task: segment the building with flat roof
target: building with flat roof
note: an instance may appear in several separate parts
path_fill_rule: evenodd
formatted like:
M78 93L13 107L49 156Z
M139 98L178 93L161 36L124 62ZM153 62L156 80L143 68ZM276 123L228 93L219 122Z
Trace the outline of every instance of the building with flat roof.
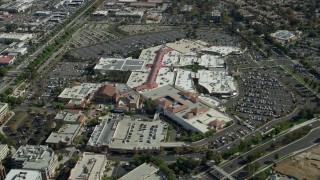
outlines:
M4 34L0 34L0 42L21 42L26 41L32 38L33 36L32 34L22 33L2 33Z
M199 70L197 74L196 73L196 78L198 78L198 83L207 89L210 94L215 95L220 95L223 97L229 97L233 96L237 94L237 89L236 87L234 77L230 76L228 72L224 70L216 70L212 71L206 70Z
M125 175L122 177L118 179L120 180L159 180L166 179L162 173L160 171L158 167L151 163L144 163L142 164Z
M6 116L7 116L9 111L9 107L7 103L1 103L0 101L0 123L2 123L2 122Z
M44 180L48 180L54 176L58 158L57 156L52 149L47 146L39 145L28 145L24 146L20 146L18 150L16 152L11 158L12 163L12 167L15 168L27 170L36 170L41 172L41 175Z
M123 119L116 116L109 115L101 118L102 120L100 124L95 127L87 144L87 148L99 151L114 152L123 153L137 151L151 151L158 152L161 147L169 148L186 145L183 143L166 143L165 141L167 133L168 128L168 124L163 121L159 120L155 120L151 121L138 118L132 118L126 115Z
M16 59L15 56L4 56L0 57L0 65L12 65L13 64L15 59Z
M68 111L64 111L59 113L55 116L55 120L62 120L67 123L75 123L82 124L86 119L86 118L82 113L80 110L66 110Z
M100 180L102 179L107 161L106 155L100 154L96 154L88 152L84 152L73 169L71 171L68 180Z
M6 157L9 153L9 149L7 144L0 144L0 161L1 161L6 158Z
M94 68L94 71L97 72L104 73L108 71L116 70L121 71L142 71L145 67L145 60L135 59L125 58L127 59L113 58L101 58Z
M0 10L2 11L15 12L15 13L18 12L24 12L32 6L32 1L16 0L18 1L13 1L9 3L6 3L0 6Z
M42 175L41 177L41 172L36 170L32 170L18 169L11 169L7 175L6 176L5 180L43 180Z
M277 32L271 34L272 38L273 36L277 42L284 43L290 42L295 40L299 38L302 33L301 31L293 31L283 30L280 30L276 31Z
M81 83L83 84L77 83L73 83L70 88L65 88L62 93L58 96L58 100L62 102L66 103L66 107L69 108L73 109L74 108L82 108L86 107L86 105L90 103L91 99L93 98L95 93L103 84L99 83Z
M53 144L71 145L74 139L78 133L81 127L81 124L65 124L56 132L52 132L48 138L47 137L46 144L52 145L51 144L55 145Z
M219 121L225 124L232 119L224 114L210 107L208 103L204 102L194 93L188 92L169 85L168 85L143 93L142 96L147 99L150 98L155 101L158 110L162 111L164 115L170 118L175 121L181 125L186 129L194 132L203 133L213 129L218 129L215 126L215 122Z

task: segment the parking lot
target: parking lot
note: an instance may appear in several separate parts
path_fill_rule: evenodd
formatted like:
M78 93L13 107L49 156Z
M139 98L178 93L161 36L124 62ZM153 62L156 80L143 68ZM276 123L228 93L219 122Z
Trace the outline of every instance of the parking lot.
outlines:
M77 48L87 46L108 40L108 39L115 38L115 35L112 34L108 32L108 30L109 24L104 22L95 23L93 22L88 24L87 24L77 31L72 37L68 45L70 49Z
M171 26L167 26L153 25L127 25L123 26L119 26L120 29L124 31L129 33L129 35L140 34L155 32L169 31L173 29L175 27Z
M295 95L279 82L276 78L272 77L266 73L262 72L258 70L246 70L241 76L241 81L240 88L243 88L244 97L239 100L236 104L235 110L240 116L246 120L250 120L247 123L254 127L258 124L266 122L275 118L279 118L285 116L293 111L296 101Z
M170 31L158 33L151 33L143 35L138 35L129 37L119 40L107 42L77 49L73 50L72 52L76 57L87 58L110 57L127 57L129 53L138 50L148 47L155 46L159 44L163 44L167 42L173 42L178 38L182 38L186 35L183 30L173 30L175 31Z
M49 73L47 77L46 82L48 88L51 89L58 87L63 87L70 84L71 82L75 81L84 82L86 78L82 76L85 71L85 68L89 65L86 63L68 62L62 61L58 63L58 64L53 70L53 71Z
M150 148L156 148L156 149L160 147L161 142L165 142L168 128L168 124L162 121L146 121L139 119L135 119L127 118L118 122L116 133L113 136L113 141L111 144L111 148L119 148L130 149L135 148L139 149Z
M54 115L48 115L32 113L28 113L21 120L21 114L25 112L17 112L15 117L20 119L19 123L14 123L14 120L12 120L8 121L5 128L3 129L6 136L15 141L15 145L21 145L30 144L32 145L41 144L44 139L54 130L52 126ZM12 129L13 126L16 128Z

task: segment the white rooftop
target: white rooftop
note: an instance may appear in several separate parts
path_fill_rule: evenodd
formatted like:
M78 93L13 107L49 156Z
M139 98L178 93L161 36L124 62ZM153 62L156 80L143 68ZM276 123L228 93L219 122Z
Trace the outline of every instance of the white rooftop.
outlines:
M196 88L193 83L192 77L194 73L195 72L193 72L189 70L180 69L176 69L177 74L176 77L175 85L185 90L185 91L192 92L196 92Z
M160 69L157 77L156 81L158 85L158 87L159 87L170 84L171 85L173 85L174 81L175 72L174 74L174 72L169 69L171 68L165 67L164 67Z
M206 48L200 49L205 52L210 52L223 56L230 55L228 54L234 53L239 54L240 52L240 48L236 47L228 46L212 46L208 48Z
M198 51L206 47L207 43L206 43L202 41L193 41L185 39L182 39L182 40L171 43L167 43L166 46L177 51L181 53L187 53L193 51Z
M60 142L67 143L72 143L69 141L72 141L77 134L78 130L79 132L80 124L65 124L60 128L58 132L52 132L48 138L47 137L46 143L52 143L56 144Z
M146 82L149 72L132 72L126 84L131 88L134 88L139 86Z
M162 61L163 66L165 66L170 67L171 65L175 66L179 65L179 60L181 53L177 51L173 51L175 50L169 52L163 56L163 63Z
M209 67L222 68L224 67L225 60L219 56L207 54L205 54L201 56L202 57L198 59L198 64L205 67Z
M88 94L96 92L103 84L99 83L84 83L80 85L79 85L69 88L65 88L62 93L58 96L58 98L71 99L76 100L80 100L80 101L84 99Z
M95 71L105 71L112 70L129 71L127 70L134 71L142 71L145 67L146 60L137 59L125 58L127 59L113 58L101 58L94 68Z
M33 170L17 169L11 169L9 173L6 176L5 180L39 180L39 176L41 179L41 172L39 171Z
M223 93L231 94L236 92L236 90L235 81L233 77L228 75L228 72L223 70L222 71L218 70L214 71L204 70L199 70L197 74L197 75L199 78L199 84L205 87L209 92L210 93L218 93L225 94Z
M101 178L100 174L101 175L105 169L105 167L107 160L105 155L101 154L96 154L89 152L84 152L73 169L71 170L70 175L68 179L71 180L77 180L81 179L92 180L96 180Z
M161 49L162 45L158 45L160 46L156 46L145 49L143 49L139 57L139 59L143 59L146 60L146 64L153 64L154 61L156 56L156 52L155 54L156 51Z
M119 179L120 180L162 180L163 178L160 173L158 175L159 168L154 165L150 163L144 163L142 164Z

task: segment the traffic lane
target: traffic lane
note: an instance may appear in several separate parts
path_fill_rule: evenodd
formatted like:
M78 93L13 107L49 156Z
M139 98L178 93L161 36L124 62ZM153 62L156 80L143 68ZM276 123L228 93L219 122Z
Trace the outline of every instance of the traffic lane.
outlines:
M226 172L230 173L236 170L246 164L246 159L248 156L250 154L260 151L267 151L271 149L271 145L272 143L277 141L281 142L286 139L286 134L285 134L281 136L273 139L273 140L261 146L256 149L249 151L250 153L245 155L246 156L239 156L243 158L238 158L233 160L225 166L223 168ZM320 121L317 121L311 124L311 128L315 128L320 127ZM277 151L276 149L275 151Z
M281 149L279 149L259 159L258 161L261 167L265 165L269 165L273 163L275 160L274 156L277 154L281 157L285 156L289 154L300 150L305 149L313 145L320 144L319 138L320 130L320 129L316 129L313 131L305 137L299 140L292 144ZM242 169L237 170L239 171L232 172L232 174L234 177L241 178L245 173L246 172Z

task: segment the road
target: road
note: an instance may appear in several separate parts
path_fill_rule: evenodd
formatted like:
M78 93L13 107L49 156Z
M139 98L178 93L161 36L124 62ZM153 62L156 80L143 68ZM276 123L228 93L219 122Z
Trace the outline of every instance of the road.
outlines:
M13 84L16 77L18 76L16 72L20 72L29 65L29 63L33 61L42 51L56 40L59 36L63 35L68 28L74 25L75 22L93 5L97 0L93 0L93 2L92 4L91 4L76 17L68 24L52 37L51 38L44 46L40 46L32 55L27 58L13 70L9 71L7 76L3 77L4 82L0 83L0 93L1 93L11 85L14 90L17 86L16 84ZM10 80L9 81L9 77L15 77ZM92 1L88 1L88 3L92 2Z
M302 126L297 126L299 127L294 127L286 133L277 137L271 141L269 141L259 146L258 146L251 150L243 154L238 158L232 160L222 166L223 170L226 172L231 174L239 179L239 173L242 172L241 174L243 174L242 168L245 166L246 162L246 157L250 154L252 154L259 151L267 151L271 149L271 144L276 141L280 141L281 142L285 140L286 140L286 134L295 130L299 128L302 128ZM303 125L309 125L314 129L319 128L320 126L320 120L318 119L312 121L308 121ZM265 156L269 157L268 162L270 163L268 164L273 163L275 153L281 149L278 149L271 153L269 153L273 155L271 159L268 154ZM220 179L224 177L219 173L216 170L211 173L215 175L217 179ZM286 154L288 154L295 151L295 149L285 148L287 149ZM298 143L300 148L300 140L295 142L291 145ZM260 165L268 163L264 162ZM278 154L281 156L279 153Z
M279 149L256 160L258 163L259 161L260 166L263 166L272 164L276 159L274 158L275 154L278 154L280 157L287 156L290 154L306 149L314 145L320 144L320 128L316 128L318 129L315 129L309 134L305 137L289 145ZM237 177L237 179L241 179L245 172L242 168L230 173L235 177Z

